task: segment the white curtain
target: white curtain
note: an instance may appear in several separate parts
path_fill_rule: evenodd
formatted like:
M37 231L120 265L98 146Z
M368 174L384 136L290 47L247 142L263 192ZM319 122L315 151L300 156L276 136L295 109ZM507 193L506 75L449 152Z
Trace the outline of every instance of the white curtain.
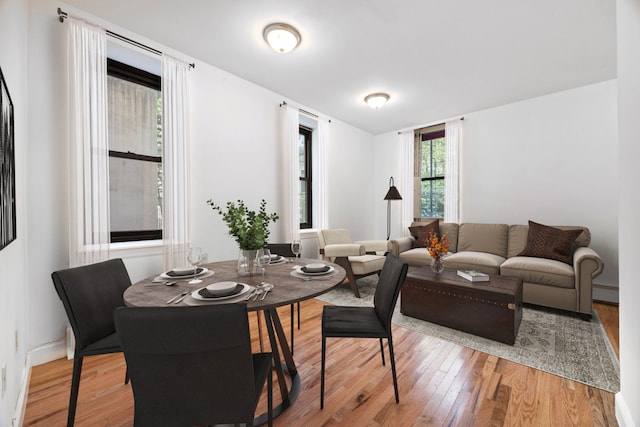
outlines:
M299 145L298 141L299 135L299 110L289 105L282 105L281 122L282 129L284 165L283 178L283 204L280 216L283 224L285 241L289 242L299 239L300 233L300 188Z
M446 158L445 175L445 197L444 222L453 222L458 223L460 218L459 215L459 153L462 137L462 132L461 119L445 122L445 154Z
M317 183L318 193L315 199L318 205L317 210L318 216L314 222L314 227L320 229L324 229L328 228L328 214L329 210L328 199L328 149L330 138L330 123L328 119L319 116L318 121L318 148L317 152L318 158L318 166L317 170L313 171Z
M402 214L401 222L404 235L409 235L408 227L413 223L414 213L414 132L412 131L403 131L399 136L403 155L402 158L402 165L400 181L403 190L402 194L401 216Z
M190 241L189 208L190 204L189 181L189 116L188 112L189 100L189 65L163 53L162 60L163 150L163 229L164 269L168 270L185 264Z
M105 30L69 16L68 40L69 44L69 86L70 90L69 111L70 122L69 127L71 160L70 165L70 267L94 263L108 259L110 239L109 201L108 115L107 108L106 35Z

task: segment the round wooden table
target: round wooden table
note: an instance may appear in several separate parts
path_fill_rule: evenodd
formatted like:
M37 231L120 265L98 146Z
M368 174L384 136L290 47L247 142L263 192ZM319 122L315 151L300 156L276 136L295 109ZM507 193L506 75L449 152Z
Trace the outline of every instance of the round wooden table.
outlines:
M225 281L232 281L254 286L266 281L275 286L263 299L245 301L243 296L223 301L223 303L246 302L248 311L262 311L264 317L271 346L282 402L273 409L273 417L277 416L294 402L300 392L300 378L276 308L293 304L312 298L327 292L337 286L344 280L346 273L342 267L334 263L322 262L336 270L331 274L323 276L303 277L294 271L295 266L319 261L300 258L289 260L285 263L267 266L266 275L242 276L237 275L237 260L210 263L203 265L214 274L203 278L200 284L188 284L190 278L186 278L171 286L160 284L151 284L154 276L133 284L123 294L124 304L128 306L157 306L176 307L180 306L209 304L209 302L195 299L189 295L179 303L166 303L173 297L185 291L191 292L213 283ZM259 416L255 421L256 425L266 423L267 413ZM291 377L291 388L287 387L285 375ZM214 301L210 304L220 304L222 301Z

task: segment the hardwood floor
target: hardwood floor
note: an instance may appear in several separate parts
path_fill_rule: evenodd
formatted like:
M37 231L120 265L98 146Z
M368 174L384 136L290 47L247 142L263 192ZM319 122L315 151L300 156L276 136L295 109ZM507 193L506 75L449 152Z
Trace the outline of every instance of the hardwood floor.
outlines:
M390 365L382 366L377 340L328 339L327 344L327 367L324 411L319 409L320 367L320 316L324 303L317 300L302 302L302 329L296 331L294 356L302 379L302 389L296 402L273 422L277 426L323 426L327 425L368 426L616 426L613 394L467 348L399 327L393 328L400 397L400 404L395 404ZM125 364L122 354L85 357L77 410L76 426L132 426L133 398L130 385L124 385ZM32 368L32 372L24 422L24 426L64 426L66 421L72 362L62 359ZM613 306L594 304L617 353L618 351L618 308ZM256 316L251 313L254 351L259 350ZM280 313L285 331L289 330L289 307ZM259 410L265 410L264 396Z

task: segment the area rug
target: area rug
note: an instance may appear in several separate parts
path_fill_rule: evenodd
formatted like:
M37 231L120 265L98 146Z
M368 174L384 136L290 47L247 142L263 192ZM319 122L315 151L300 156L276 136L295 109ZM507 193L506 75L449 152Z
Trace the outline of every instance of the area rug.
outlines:
M574 316L558 311L526 306L523 310L523 317L516 340L513 346L469 334L403 315L400 310L399 300L392 320L394 324L505 359L611 392L620 391L619 362L596 313L590 322L584 321ZM335 305L372 306L378 276L370 276L357 281L362 298L356 298L348 286L341 286L317 298Z

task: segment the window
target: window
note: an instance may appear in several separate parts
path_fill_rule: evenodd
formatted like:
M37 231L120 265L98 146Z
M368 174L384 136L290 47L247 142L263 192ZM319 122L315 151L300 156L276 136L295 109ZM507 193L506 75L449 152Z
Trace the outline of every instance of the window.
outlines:
M107 64L108 83L109 164L110 210L111 242L120 242L158 239L162 239L162 125L161 80L159 76L110 59Z
M415 198L414 218L444 218L445 192L445 135L444 124L420 129L415 132L415 167L414 176L419 179L415 180L417 186L413 193L419 196Z
M312 227L312 169L311 165L312 155L312 129L303 126L299 126L299 156L300 178L300 229L307 229Z

